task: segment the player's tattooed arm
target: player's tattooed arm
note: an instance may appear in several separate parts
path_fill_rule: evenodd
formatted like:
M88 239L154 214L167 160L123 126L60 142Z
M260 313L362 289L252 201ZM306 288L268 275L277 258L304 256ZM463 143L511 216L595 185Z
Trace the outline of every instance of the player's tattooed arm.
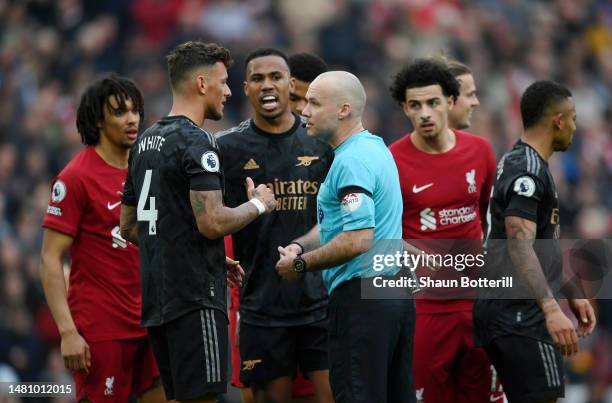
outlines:
M563 312L548 286L547 282L536 254L533 248L537 228L534 222L526 219L514 216L505 217L505 223L509 254L514 266L523 282L530 288L537 302L545 316L547 330L554 342L563 355L570 356L578 351L578 342L576 330L573 324Z
M206 237L210 239L216 239L235 232L241 229L258 217L260 213L254 203L247 202L235 208L230 208L223 205L222 194L220 190L206 191L198 191L190 190L190 201L199 232ZM257 197L265 206L266 212L270 212L275 208L276 204L271 190L263 185L248 190L252 191L253 197Z
M538 258L533 248L537 230L536 223L530 220L521 217L513 216L509 216L505 218L505 226L508 243L508 249L510 257L519 276L529 288L533 295L540 305L547 300L554 297L549 287L545 277Z
M257 217L258 211L254 205L242 205L235 209L228 208L223 205L221 190L205 191L198 191L190 190L190 201L199 232L206 237L210 239L216 239L239 230Z
M136 245L138 245L138 235L137 214L136 207L122 204L121 208L120 217L120 231L123 238Z

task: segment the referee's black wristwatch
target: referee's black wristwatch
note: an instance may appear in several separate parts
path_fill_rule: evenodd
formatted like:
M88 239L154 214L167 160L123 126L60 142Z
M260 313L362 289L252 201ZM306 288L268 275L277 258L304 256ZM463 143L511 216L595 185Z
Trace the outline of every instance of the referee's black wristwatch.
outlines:
M293 259L293 271L298 273L302 273L306 271L306 263L300 254Z

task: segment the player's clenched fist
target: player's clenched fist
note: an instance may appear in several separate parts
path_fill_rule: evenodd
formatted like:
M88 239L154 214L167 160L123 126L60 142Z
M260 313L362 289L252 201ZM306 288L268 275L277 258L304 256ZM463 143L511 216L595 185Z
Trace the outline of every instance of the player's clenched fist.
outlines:
M272 211L276 208L276 202L274 194L270 188L263 184L259 184L256 188L253 181L250 177L246 177L246 184L247 196L250 200L254 199L258 199L262 203L265 208L265 212L268 213Z

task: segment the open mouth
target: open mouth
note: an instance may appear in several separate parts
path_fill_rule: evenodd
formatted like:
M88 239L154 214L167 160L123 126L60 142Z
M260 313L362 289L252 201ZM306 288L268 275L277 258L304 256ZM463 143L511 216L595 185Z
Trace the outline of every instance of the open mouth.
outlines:
M263 107L264 110L270 111L275 109L279 106L278 97L273 95L266 95L261 98L261 103Z
M138 135L138 131L135 129L129 129L125 131L127 135L130 140L136 140Z
M435 125L432 123L425 123L420 125L421 128L426 131L430 131L434 129Z

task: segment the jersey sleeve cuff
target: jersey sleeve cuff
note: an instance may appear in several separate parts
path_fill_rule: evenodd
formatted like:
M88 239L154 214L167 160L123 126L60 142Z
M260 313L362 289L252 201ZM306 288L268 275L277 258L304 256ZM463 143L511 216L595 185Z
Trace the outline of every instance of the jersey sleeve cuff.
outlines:
M375 228L374 222L367 221L350 223L351 224L345 224L343 227L343 231L351 231Z
M196 174L190 178L190 189L196 191L204 191L221 190L221 186L218 174L203 173L201 174Z
M66 225L62 225L57 223L53 223L45 222L42 225L43 228L49 229L69 236L74 238L76 236L77 230L77 229Z
M529 213L522 210L514 209L505 210L504 217L514 216L527 219L534 222L537 222L537 215L535 214Z

